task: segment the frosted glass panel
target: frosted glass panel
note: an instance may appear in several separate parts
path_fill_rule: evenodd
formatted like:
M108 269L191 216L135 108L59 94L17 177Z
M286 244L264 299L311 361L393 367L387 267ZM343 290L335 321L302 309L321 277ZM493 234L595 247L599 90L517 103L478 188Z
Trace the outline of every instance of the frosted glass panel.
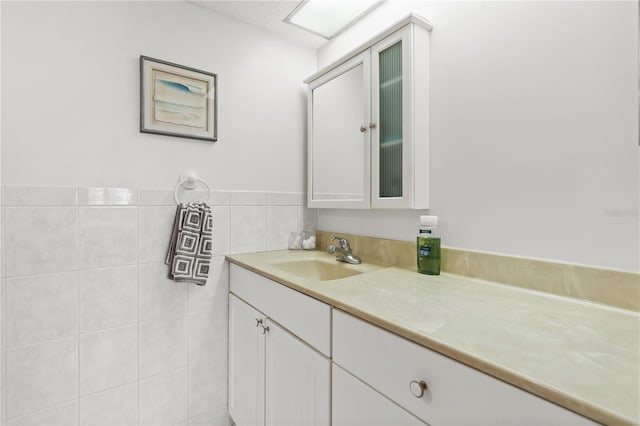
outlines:
M380 164L379 177L380 197L403 197L402 181L402 64L402 41L399 42L379 52L379 95L380 103L379 130L380 134L379 153Z

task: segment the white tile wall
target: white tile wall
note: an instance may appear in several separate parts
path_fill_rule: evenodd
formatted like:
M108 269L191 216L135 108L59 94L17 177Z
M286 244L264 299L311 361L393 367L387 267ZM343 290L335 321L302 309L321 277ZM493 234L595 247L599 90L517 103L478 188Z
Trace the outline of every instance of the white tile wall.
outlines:
M289 233L298 230L298 208L294 206L267 206L267 250L276 250L287 246Z
M209 199L214 219L214 256L207 286L181 285L167 279L167 267L163 264L175 210L174 189L89 188L12 186L1 187L4 204L1 210L4 266L0 272L2 308L2 336L0 340L2 400L1 425L136 425L140 424L227 425L227 316L229 269L225 254L261 250L286 249L289 232L316 227L315 211L304 208L304 193L287 193L214 190L210 195L205 191L178 191L181 202Z
M12 418L8 422L8 426L73 426L78 425L78 402L76 400L40 410L21 416Z
M3 192L4 196L4 206L72 206L76 205L77 188L73 187L47 187L17 186L11 185L5 187Z
M268 198L267 192L240 191L232 191L230 194L230 205L239 206L266 206Z
M138 384L135 383L118 387L80 399L79 404L79 422L81 425L102 426L133 426L138 424Z
M77 246L76 241L77 209L72 207L5 207L4 212L4 242L5 266L3 270L6 276L11 276L69 271L76 269L76 260Z
M77 314L78 298L78 281L76 272L68 272L52 275L19 277L6 279L6 301L5 318L7 326L6 343L9 348L25 345L42 341L66 337L75 337L77 333L78 318Z
M79 308L79 330L83 333L134 323L138 320L137 310L138 302L138 276L137 265L121 267L79 271L79 290L78 294Z
M266 218L267 206L231 206L230 229L230 253L254 252L265 251L267 246L267 222Z
M184 424L187 420L187 369L185 368L145 379L140 382L140 425L158 426L163 425L173 425Z
M212 238L213 240L213 256L223 256L229 253L230 241L230 206L212 206L212 214L214 218L214 226Z
M78 236L79 264L80 269L137 264L137 242L138 224L137 211L135 207L80 207L78 218L79 223Z
M186 367L188 362L187 357L188 353L187 342L187 317L186 314L180 317L157 320L144 322L140 324L140 344L139 373L141 378L144 378L174 370L179 368Z
M92 205L96 206L107 205L127 205L136 204L137 198L137 191L127 188L78 188L78 205Z
M9 349L6 354L7 362L6 382L7 416L11 418L77 398L78 379L77 340L74 337L52 341L47 341L14 349Z
M170 319L183 316L186 312L187 302L188 286L178 284L167 278L167 266L162 263L139 264L139 317L140 321Z
M136 381L138 377L138 328L136 324L122 327L108 329L83 335L80 338L79 367L79 388L81 397L87 395L107 389Z
M220 368L217 366L210 366L202 364L190 366L188 374L189 375L188 392L188 414L190 418L206 413L212 408L210 401L218 401L222 399L226 399L226 392L214 384L227 381L227 373L226 368Z
M193 312L201 310L214 309L227 306L228 302L229 282L229 265L223 256L214 256L211 261L211 267L208 280L207 285L203 286L188 286L188 302L189 312Z
M139 262L143 263L154 262L164 262L166 255L167 247L167 243L171 235L176 210L176 206L142 206L138 208L139 240L138 252Z
M218 426L218 425L222 426L231 425L232 423L231 419L229 418L225 407L218 406L212 408L208 411L202 414L189 418L188 422L188 426L211 426L213 425Z
M225 306L214 310L208 310L189 313L188 348L189 364L198 364L219 365L226 364L227 352L226 350L228 337L227 332L228 320L227 315L229 307ZM222 324L222 327L211 328L211 324Z

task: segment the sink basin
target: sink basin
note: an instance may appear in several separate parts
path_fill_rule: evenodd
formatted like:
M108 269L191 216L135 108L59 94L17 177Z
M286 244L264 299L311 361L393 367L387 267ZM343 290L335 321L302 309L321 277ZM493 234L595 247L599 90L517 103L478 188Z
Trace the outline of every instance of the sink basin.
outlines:
M329 262L317 259L308 259L306 260L299 260L279 263L272 265L284 272L294 274L304 279L309 279L321 281L326 281L339 279L361 274L363 272L356 269L352 266L347 264L334 261Z

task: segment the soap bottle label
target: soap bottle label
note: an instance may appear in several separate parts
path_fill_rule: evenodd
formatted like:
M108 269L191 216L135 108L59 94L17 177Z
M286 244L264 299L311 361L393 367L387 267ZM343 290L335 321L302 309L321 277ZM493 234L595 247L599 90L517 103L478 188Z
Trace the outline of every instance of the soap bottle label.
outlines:
M436 237L429 236L428 234L417 236L417 268L420 273L431 275L440 275L441 248L441 239Z

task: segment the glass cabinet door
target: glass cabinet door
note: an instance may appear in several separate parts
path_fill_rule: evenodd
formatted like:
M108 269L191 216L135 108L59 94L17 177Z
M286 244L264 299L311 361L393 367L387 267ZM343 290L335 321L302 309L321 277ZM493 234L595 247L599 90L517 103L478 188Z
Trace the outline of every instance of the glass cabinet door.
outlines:
M379 91L379 118L378 122L379 130L379 197L383 198L394 197L402 197L403 192L402 183L402 118L403 114L402 105L402 39L394 44L379 52L379 64L378 68L379 78L377 90Z
M411 109L410 59L411 29L407 28L381 41L372 48L372 136L373 140L372 155L372 207L387 208L405 207L411 191L409 177L409 168L411 132L410 121Z

